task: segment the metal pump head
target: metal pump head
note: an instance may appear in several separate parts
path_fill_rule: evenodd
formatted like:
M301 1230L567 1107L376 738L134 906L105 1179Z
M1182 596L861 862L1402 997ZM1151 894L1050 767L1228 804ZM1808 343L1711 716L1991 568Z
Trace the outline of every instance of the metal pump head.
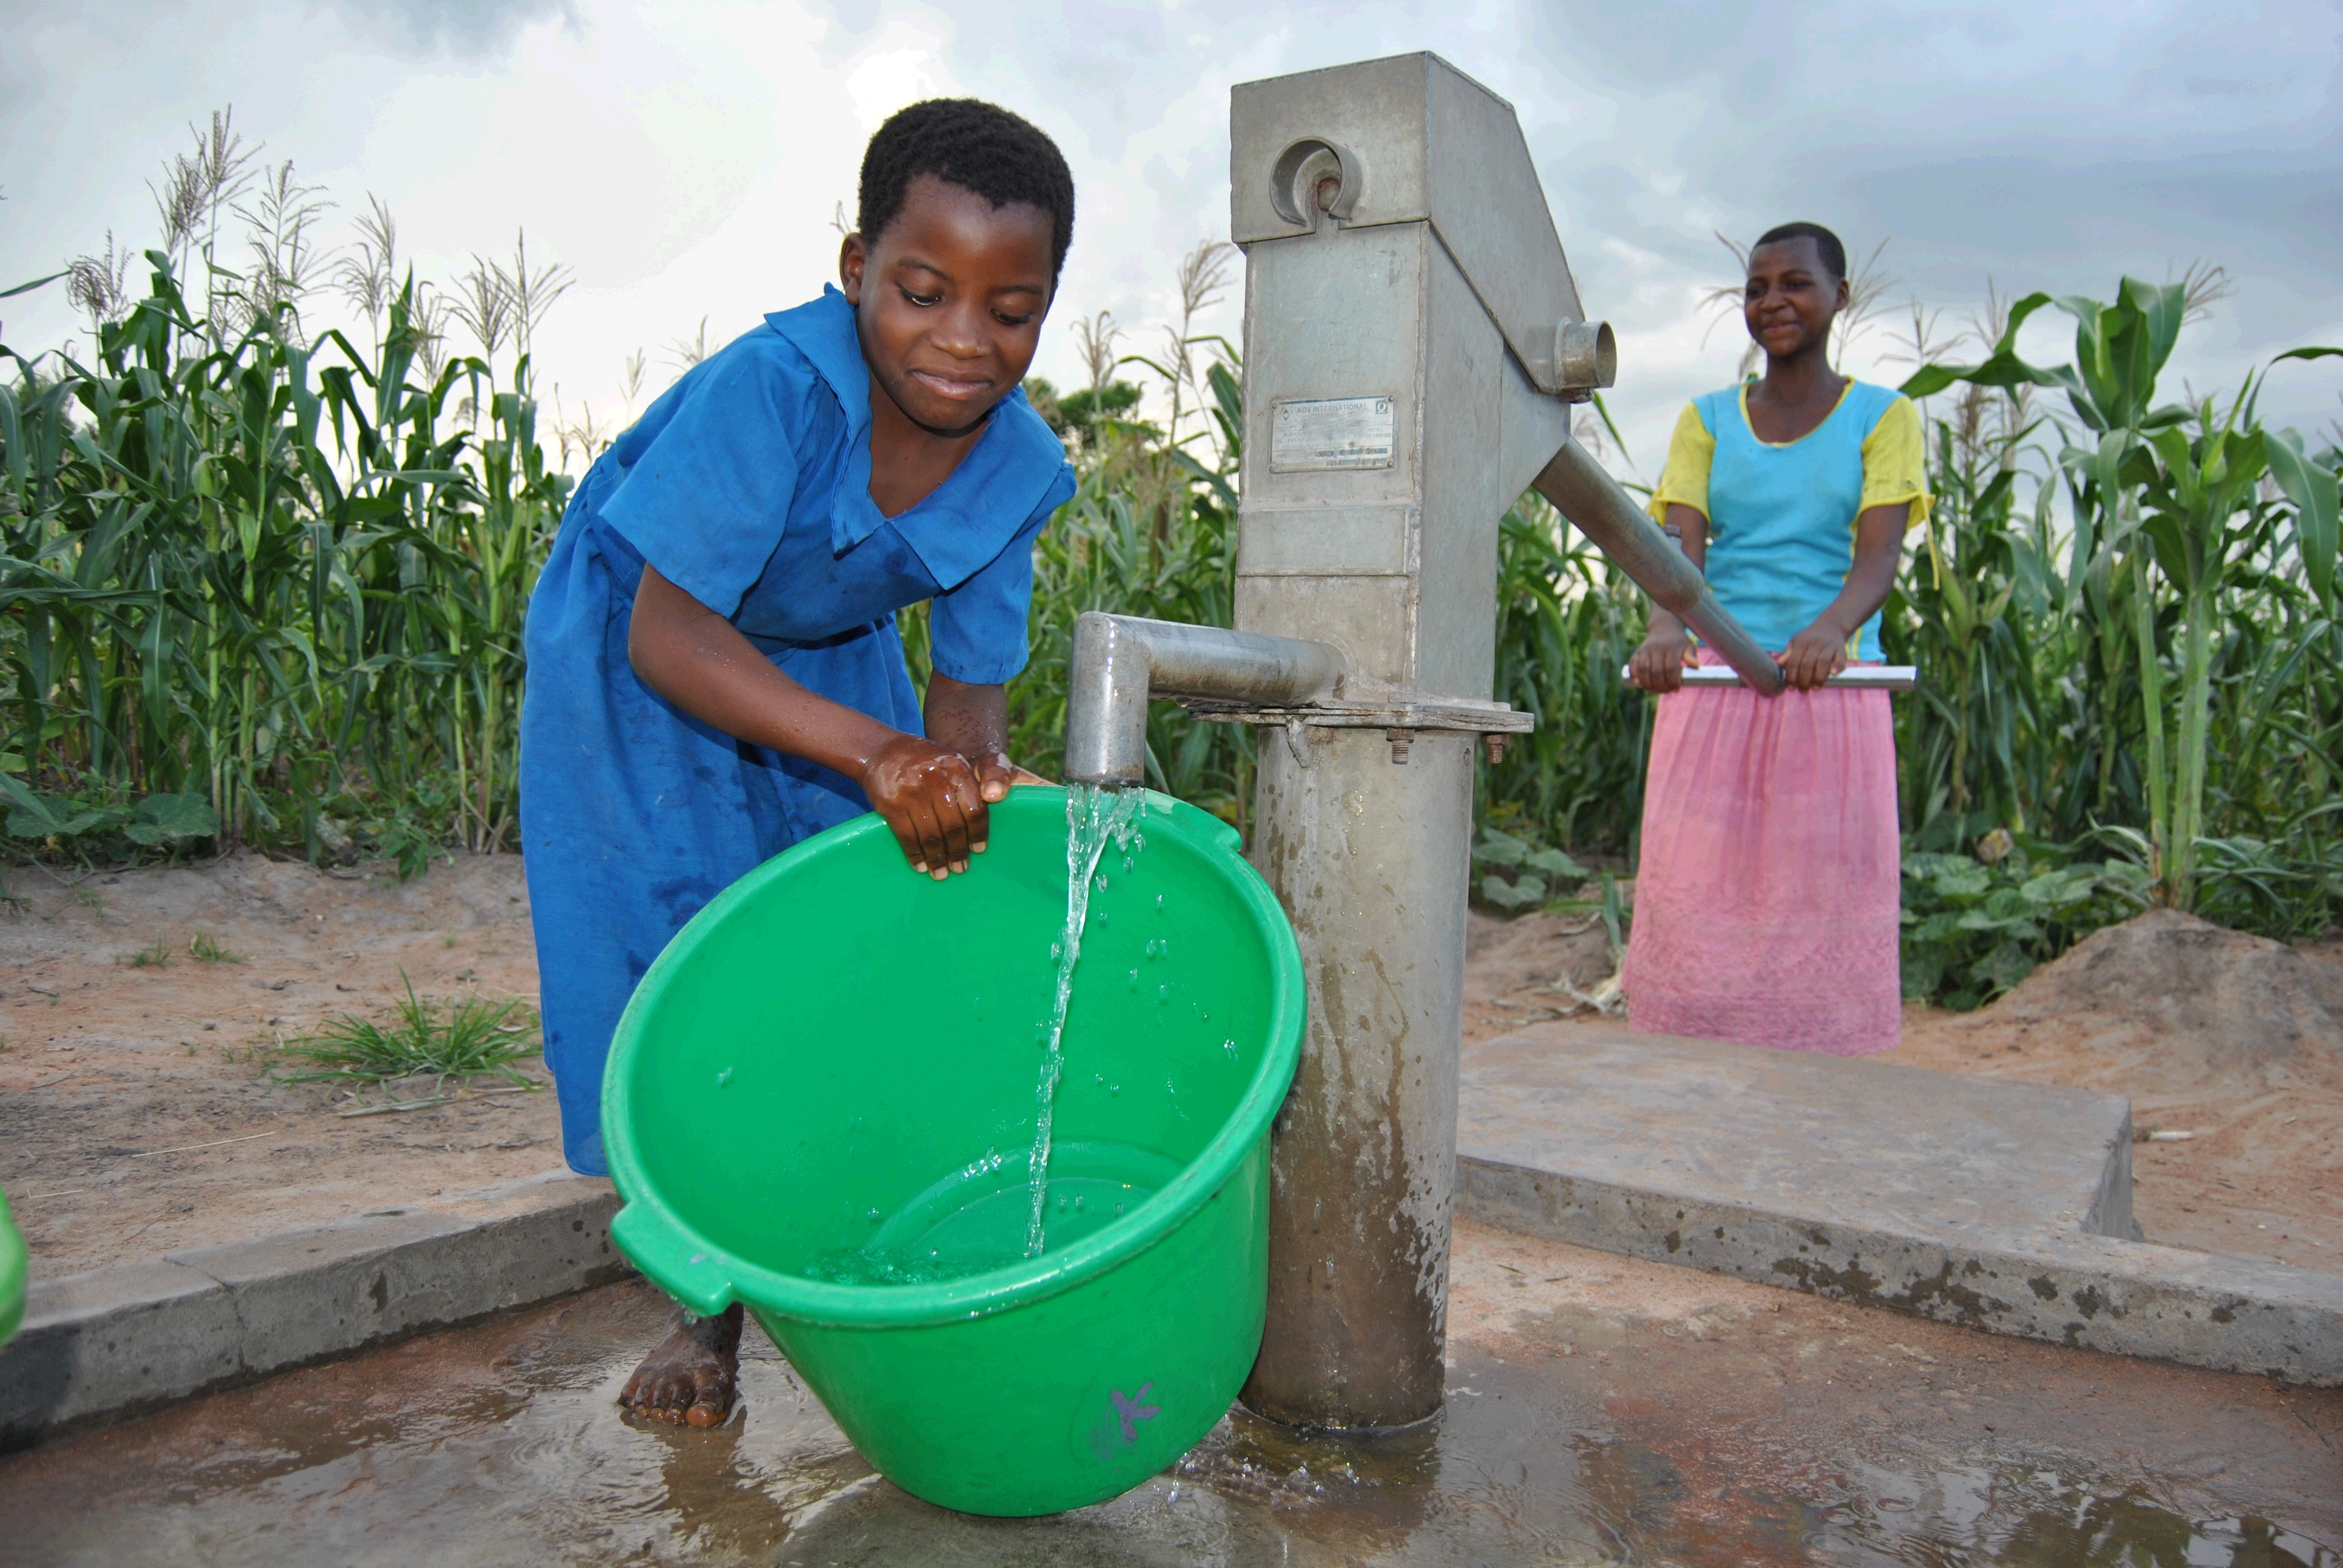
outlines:
M1064 777L1071 783L1133 785L1143 782L1148 706L1151 696L1203 699L1259 707L1291 707L1332 698L1345 668L1342 653L1328 644L1091 611L1079 617L1074 634L1065 735Z

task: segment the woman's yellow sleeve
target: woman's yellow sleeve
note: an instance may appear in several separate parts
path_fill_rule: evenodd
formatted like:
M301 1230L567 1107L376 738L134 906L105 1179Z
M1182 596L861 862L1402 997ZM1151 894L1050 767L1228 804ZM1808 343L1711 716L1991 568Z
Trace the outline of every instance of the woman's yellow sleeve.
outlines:
M1664 523L1666 508L1670 503L1690 506L1705 518L1709 518L1709 480L1716 440L1702 421L1696 406L1688 402L1676 422L1662 477L1646 508L1655 521Z
M1908 397L1896 397L1862 444L1863 484L1858 511L1905 502L1911 503L1909 522L1913 527L1924 523L1929 515L1932 499L1926 489L1925 436L1916 407Z

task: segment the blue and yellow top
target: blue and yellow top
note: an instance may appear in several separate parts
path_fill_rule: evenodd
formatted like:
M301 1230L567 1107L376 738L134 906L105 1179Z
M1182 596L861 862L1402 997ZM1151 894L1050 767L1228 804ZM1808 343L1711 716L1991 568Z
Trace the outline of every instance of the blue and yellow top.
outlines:
M1719 601L1768 650L1780 651L1837 596L1852 566L1857 517L1870 508L1909 501L1913 525L1925 521L1929 508L1921 422L1912 400L1888 388L1850 379L1832 412L1812 431L1791 443L1767 443L1756 438L1747 418L1747 384L1704 395L1688 404L1674 427L1665 470L1648 508L1658 521L1671 502L1693 508L1709 522L1704 573ZM1849 657L1875 661L1881 658L1876 613L1850 639Z

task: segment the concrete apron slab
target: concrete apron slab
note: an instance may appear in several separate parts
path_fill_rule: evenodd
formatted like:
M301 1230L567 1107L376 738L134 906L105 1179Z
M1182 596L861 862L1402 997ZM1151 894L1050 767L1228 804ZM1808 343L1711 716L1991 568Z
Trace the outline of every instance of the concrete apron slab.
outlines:
M1575 1244L1719 1272L2000 1333L2322 1386L2343 1384L2343 1276L2141 1242L2130 1211L2130 1103L2121 1097L1840 1059L1573 1025L1542 1025L1465 1049L1460 1091L1459 1211L1480 1221Z
M404 1209L387 1209L251 1241L189 1249L161 1257L31 1283L23 1330L0 1353L0 1449L21 1445L61 1426L126 1412L403 1336L600 1284L631 1271L608 1237L618 1200L609 1181L555 1171Z

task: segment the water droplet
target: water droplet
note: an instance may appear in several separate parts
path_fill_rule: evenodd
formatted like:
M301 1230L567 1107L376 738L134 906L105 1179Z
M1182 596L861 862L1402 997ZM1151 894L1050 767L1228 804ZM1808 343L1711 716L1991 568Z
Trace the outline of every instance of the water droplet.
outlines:
M1122 859L1122 867L1126 872L1131 872L1135 868L1135 863L1131 855L1126 854Z
M1146 840L1142 832L1135 832L1133 836L1134 846L1137 850L1142 852L1146 847Z
M1109 885L1108 878L1102 873L1096 876L1094 879L1094 886L1098 890L1102 891L1106 890Z
M1065 1195L1061 1194L1057 1197L1056 1207L1061 1211L1066 1209L1068 1201Z
M879 1209L873 1208L868 1211L867 1218L869 1221L875 1224L879 1222L881 1217Z
M1168 959L1169 953L1168 937L1160 940L1158 945L1159 956Z
M1171 988L1168 983L1159 985L1158 997L1159 1002L1168 1001Z
M1111 1085L1108 1086L1108 1091L1111 1096L1119 1096L1120 1091L1119 1085Z
M1122 1216L1125 1211L1125 1204L1118 1201L1114 1206L1114 1215L1119 1218Z
M1234 1060L1237 1054L1236 1042L1232 1037L1224 1041L1223 1049L1225 1053L1231 1060Z
M1094 1082L1100 1085L1103 1085L1105 1081L1102 1073L1096 1073L1094 1076Z
M1139 974L1137 969L1129 971L1130 988L1134 993L1139 988Z
M1083 1196L1077 1195L1074 1200L1074 1207L1078 1211L1084 1207L1085 1200Z
M1155 906L1159 912L1163 910L1165 907L1164 894L1160 893L1156 896Z
M733 1068L728 1067L718 1073L715 1078L715 1084L717 1088L721 1089L727 1087L733 1075Z

